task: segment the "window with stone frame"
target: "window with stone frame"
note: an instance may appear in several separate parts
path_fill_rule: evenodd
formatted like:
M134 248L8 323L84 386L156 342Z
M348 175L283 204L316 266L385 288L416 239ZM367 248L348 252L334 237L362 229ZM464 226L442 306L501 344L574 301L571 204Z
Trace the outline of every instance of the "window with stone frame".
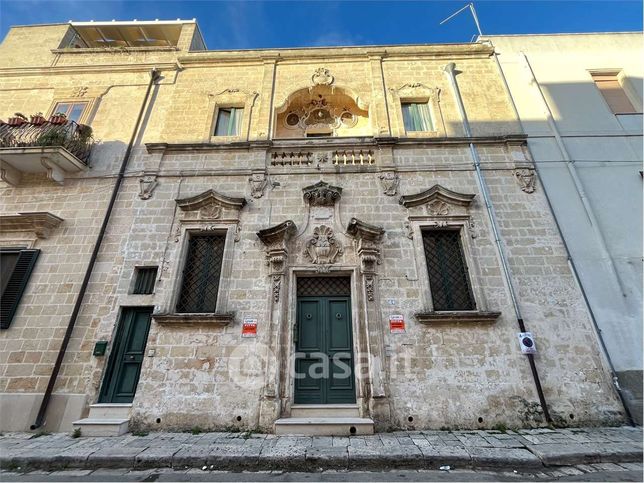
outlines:
M405 130L407 132L416 132L433 131L433 126L429 106L427 102L402 102L401 105Z
M215 313L222 269L226 232L191 234L188 243L186 259L183 270L181 286L176 308L176 313Z
M468 270L461 241L460 230L448 229L422 229L422 236L423 246L426 261L433 307L434 311L446 311L475 310L475 304L470 282Z
M241 128L243 116L244 107L219 107L217 113L217 117L215 125L214 136L239 136L241 132Z

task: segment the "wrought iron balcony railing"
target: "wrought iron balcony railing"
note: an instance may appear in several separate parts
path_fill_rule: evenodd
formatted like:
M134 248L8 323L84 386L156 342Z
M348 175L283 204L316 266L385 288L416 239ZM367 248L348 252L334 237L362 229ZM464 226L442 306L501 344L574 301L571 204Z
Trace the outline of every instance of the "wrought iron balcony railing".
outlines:
M65 121L61 123L54 123L46 121L40 123L24 122L20 124L12 124L0 122L0 148L47 147L63 147L81 161L87 165L94 141L91 127L84 125L80 125L72 121Z

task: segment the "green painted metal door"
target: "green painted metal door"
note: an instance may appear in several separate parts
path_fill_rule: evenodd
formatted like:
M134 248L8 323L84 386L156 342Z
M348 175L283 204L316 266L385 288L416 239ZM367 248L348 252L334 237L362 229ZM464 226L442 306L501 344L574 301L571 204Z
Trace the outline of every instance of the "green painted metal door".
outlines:
M350 301L349 297L330 297L298 297L296 336L295 382L294 401L298 404L334 404L355 402L355 382L354 377Z
M123 310L103 384L100 398L100 402L107 403L129 403L133 400L138 382L145 351L150 324L152 308L128 308Z

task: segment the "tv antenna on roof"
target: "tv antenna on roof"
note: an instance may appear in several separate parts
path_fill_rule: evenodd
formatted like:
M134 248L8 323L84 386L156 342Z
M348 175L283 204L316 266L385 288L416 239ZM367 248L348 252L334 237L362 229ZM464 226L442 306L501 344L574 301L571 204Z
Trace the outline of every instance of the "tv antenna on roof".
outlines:
M470 2L451 15L440 22L439 25L441 25L445 23L466 9L469 8L473 17L479 36L483 36L480 26L477 14L473 3Z

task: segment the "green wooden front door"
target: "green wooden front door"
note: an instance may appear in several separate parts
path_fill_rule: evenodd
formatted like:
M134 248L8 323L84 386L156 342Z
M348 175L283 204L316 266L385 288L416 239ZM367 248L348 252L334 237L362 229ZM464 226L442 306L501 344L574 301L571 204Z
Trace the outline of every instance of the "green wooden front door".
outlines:
M350 297L334 296L325 297L298 297L296 343L295 378L294 400L296 404L334 404L355 402L355 384L353 366L353 356L350 303Z
M152 308L128 308L123 310L103 384L100 398L100 402L107 403L132 403L138 382L145 351L150 324Z

